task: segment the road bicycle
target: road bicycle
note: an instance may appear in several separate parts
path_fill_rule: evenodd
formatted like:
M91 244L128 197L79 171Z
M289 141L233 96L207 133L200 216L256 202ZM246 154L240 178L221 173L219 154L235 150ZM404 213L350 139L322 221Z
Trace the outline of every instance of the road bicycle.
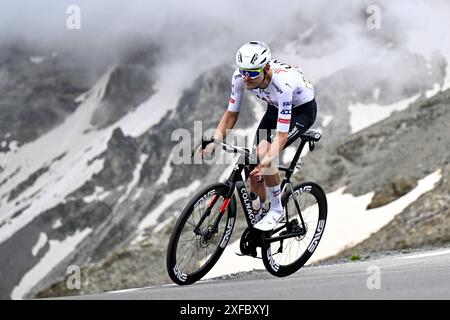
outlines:
M290 275L300 269L314 253L323 235L327 216L327 204L326 195L321 186L314 182L305 182L292 186L290 179L295 170L301 167L300 155L307 142L311 152L321 137L320 132L309 130L300 136L300 144L288 168L279 165L279 170L285 173L281 185L284 216L272 231L261 231L253 227L257 223L245 182L257 162L256 156L247 149L220 141L216 141L226 152L239 153L239 158L228 179L223 183L214 183L204 187L193 196L181 213L172 232L167 251L166 266L168 274L173 282L180 285L192 284L204 277L218 261L229 241L235 225L237 208L236 193L240 200L248 226L243 233L240 240L240 254L258 258L257 251L259 247L264 265L268 272L275 276L282 277ZM213 140L201 140L202 150ZM192 157L198 147L194 147Z

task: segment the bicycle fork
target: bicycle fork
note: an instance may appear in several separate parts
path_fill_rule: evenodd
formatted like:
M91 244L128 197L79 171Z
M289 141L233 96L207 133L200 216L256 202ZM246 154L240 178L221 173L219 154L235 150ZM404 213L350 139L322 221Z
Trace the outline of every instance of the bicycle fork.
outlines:
M217 201L220 197L220 195L216 194L215 194L213 198L197 224L194 229L194 233L197 235L201 235L200 227L203 223L206 218L211 214L211 209L213 208ZM233 195L233 192L228 192L228 193L219 211L220 214L218 214L214 222L212 230L213 230L212 233L217 233L218 231L218 226L220 222L222 216L229 204ZM230 190L234 190L234 186L233 188L230 188Z
M304 220L302 216L300 208L291 183L289 182L287 182L287 186L288 186L294 201L295 206L297 210L297 212L300 218L303 230L306 230L306 228ZM286 215L287 223L289 222L288 219L288 213L286 209Z

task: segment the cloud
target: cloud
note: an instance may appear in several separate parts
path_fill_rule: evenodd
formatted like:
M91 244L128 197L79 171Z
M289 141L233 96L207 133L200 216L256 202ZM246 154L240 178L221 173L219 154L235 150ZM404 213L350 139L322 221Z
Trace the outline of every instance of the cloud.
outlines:
M438 48L444 45L442 39L450 7L446 1L416 1L412 3L404 0L392 1L376 1L381 8L382 28L379 32L369 32L366 26L367 8L373 1L350 0L342 2L328 0L314 1L291 0L279 2L264 0L259 1L239 0L216 1L198 0L179 1L175 0L95 0L44 0L36 1L14 0L3 0L0 15L0 43L14 41L28 44L37 48L50 48L55 51L69 51L90 60L112 60L133 46L133 39L147 39L162 48L162 62L166 59L184 60L202 69L223 63L233 63L235 52L242 43L251 40L262 40L270 44L275 55L286 43L302 34L312 26L319 26L322 31L309 41L319 54L327 54L351 42L358 43L361 50L374 50L374 38L394 39L404 45L408 42L408 32L417 29L430 34L425 49ZM68 5L79 5L81 12L81 30L69 30L66 26Z

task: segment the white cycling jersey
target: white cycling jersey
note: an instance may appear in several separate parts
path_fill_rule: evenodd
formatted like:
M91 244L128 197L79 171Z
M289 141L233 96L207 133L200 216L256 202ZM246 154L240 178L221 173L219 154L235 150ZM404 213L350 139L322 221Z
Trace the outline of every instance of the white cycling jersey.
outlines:
M269 64L272 71L272 78L269 86L265 89L256 88L250 91L261 99L277 107L278 111L277 131L284 132L288 132L291 118L291 111L293 107L298 107L314 99L314 88L310 82L304 78L302 68L295 66L291 66L277 60L271 60ZM228 110L234 112L239 112L244 94L244 80L238 69L233 74L231 96L229 100Z

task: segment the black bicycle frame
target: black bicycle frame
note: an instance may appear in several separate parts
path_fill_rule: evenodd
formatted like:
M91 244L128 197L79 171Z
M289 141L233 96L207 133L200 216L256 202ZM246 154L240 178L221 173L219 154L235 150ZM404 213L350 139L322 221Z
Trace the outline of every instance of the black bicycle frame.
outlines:
M237 188L238 193L248 226L251 227L257 223L253 211L245 183L249 176L250 168L255 165L244 164L249 162L247 157L241 154L233 170L225 183L229 186L229 190L225 198L225 201L229 201L233 195L236 188ZM305 229L305 225L297 199L294 195L294 191L290 179L293 174L302 151L306 143L306 140L302 140L293 158L289 167L278 167L278 169L285 172L285 176L282 181L281 186L282 191L287 184L293 197L296 208L301 220L302 227ZM219 197L215 196L195 227L194 231L196 234L200 233L199 227L210 213L211 209L217 201ZM214 230L217 230L222 215L219 214L214 222ZM279 240L282 238L289 238L295 236L297 236L294 234L287 235L271 239L270 242ZM275 233L285 227L283 225L272 232ZM245 171L245 182L242 177L242 171ZM288 215L286 211L286 225L289 221Z
M245 180L247 180L250 172L247 166L242 162L247 160L245 156L241 155L229 178L226 183L230 188L227 197L231 197L236 187L243 208L248 226L250 227L257 223L252 209L251 204L245 183L242 177L242 171L245 171ZM290 179L296 167L302 151L306 143L306 140L301 140L300 144L291 162L289 167L278 167L278 169L285 172L285 176L281 183L281 191L287 185L292 195L294 195L294 191ZM300 217L302 227L305 229L305 225L297 199L293 197L295 205ZM287 214L286 213L286 223L290 222ZM281 226L279 229L274 230L274 233L282 228Z

